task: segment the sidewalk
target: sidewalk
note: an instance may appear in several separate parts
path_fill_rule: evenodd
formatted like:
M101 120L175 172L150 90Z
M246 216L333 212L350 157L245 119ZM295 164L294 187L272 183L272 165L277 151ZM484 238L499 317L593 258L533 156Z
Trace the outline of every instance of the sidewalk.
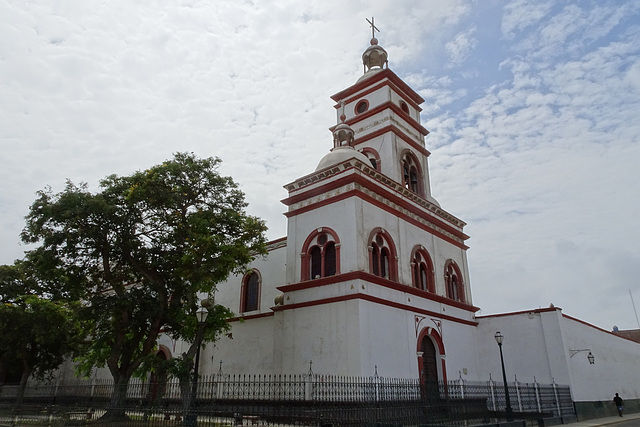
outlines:
M640 426L640 413L630 413L632 414L627 414L622 417L616 416L595 419L577 422L575 423L567 424L567 426L576 427L588 427L609 426L613 426L617 424L622 422L626 422L636 420L638 424L636 425Z

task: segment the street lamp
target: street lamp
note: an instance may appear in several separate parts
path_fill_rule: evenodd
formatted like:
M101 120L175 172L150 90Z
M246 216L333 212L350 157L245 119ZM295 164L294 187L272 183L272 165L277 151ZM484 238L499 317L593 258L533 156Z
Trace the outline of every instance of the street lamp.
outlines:
M510 398L507 382L503 356L502 345L504 337L498 330L494 336L495 339L499 347L503 379L505 391L506 409L506 417L507 421L513 421L513 412L511 407Z
M197 426L197 414L194 410L197 390L199 363L201 346L203 339L203 331L208 312L208 311L205 307L201 307L196 311L196 315L198 323L198 329L196 337L197 343L197 349L194 368L191 394L189 404L189 410L186 418L185 419L185 427L193 427Z

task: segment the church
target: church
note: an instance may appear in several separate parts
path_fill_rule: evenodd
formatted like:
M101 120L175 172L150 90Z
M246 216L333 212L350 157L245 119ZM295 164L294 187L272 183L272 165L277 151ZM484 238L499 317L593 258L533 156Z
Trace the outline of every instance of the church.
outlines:
M200 373L215 373L222 369L227 373L276 374L301 373L312 369L314 373L367 377L375 374L392 378L419 378L424 381L501 381L500 355L494 336L499 331L504 337L504 359L508 381L570 384L575 408L588 416L601 414L616 391L630 404L640 402L640 344L562 313L558 307L480 316L472 298L464 221L442 207L430 192L429 153L425 140L429 132L421 123L421 105L426 101L389 68L388 54L374 36L362 56L363 74L354 84L332 95L337 123L330 128L333 148L305 175L284 186L289 195L281 202L286 206L287 236L268 243L268 255L254 260L244 276L232 276L218 287L214 300L236 312L230 334L203 348ZM162 336L158 346L167 358L183 353L183 344Z

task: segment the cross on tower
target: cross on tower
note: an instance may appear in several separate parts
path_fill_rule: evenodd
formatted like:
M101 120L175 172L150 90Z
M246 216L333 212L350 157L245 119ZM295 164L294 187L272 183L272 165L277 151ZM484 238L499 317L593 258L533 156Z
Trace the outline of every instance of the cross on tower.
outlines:
M369 23L372 30L372 38L375 38L375 31L381 32L380 31L375 25L374 22L374 18L373 16L371 20L370 20L367 18L365 18L368 23Z

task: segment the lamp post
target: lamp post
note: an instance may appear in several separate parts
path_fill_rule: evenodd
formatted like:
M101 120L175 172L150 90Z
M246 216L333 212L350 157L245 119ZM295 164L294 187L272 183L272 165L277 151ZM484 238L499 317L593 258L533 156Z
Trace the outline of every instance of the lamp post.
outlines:
M191 394L189 402L189 410L187 416L185 419L185 427L193 427L197 426L197 414L194 409L197 391L198 375L200 354L203 337L203 331L206 319L209 311L204 307L200 307L196 312L196 315L198 323L198 329L196 337L197 341L197 349L194 367Z
M503 339L504 341L504 336L498 331L494 336L495 339L499 347L503 379L505 391L506 409L506 415L507 421L513 421L513 412L511 406L510 398L506 376L502 347Z

